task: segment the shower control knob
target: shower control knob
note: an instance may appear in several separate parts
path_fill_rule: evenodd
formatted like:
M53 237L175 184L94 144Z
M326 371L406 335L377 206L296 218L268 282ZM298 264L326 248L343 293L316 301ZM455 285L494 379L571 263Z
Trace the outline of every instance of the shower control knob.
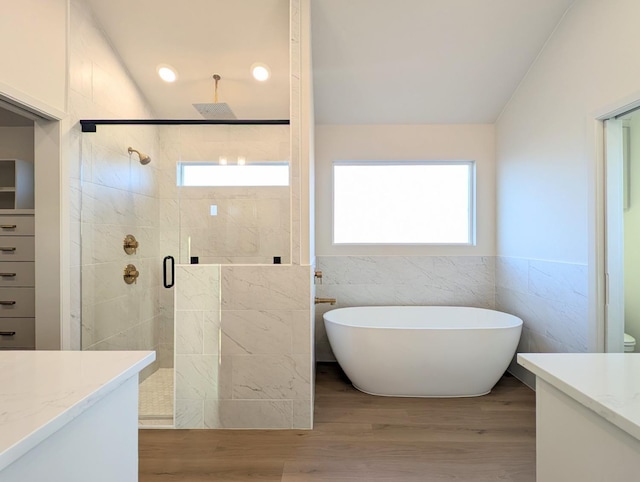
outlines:
M124 269L124 273L123 277L126 284L130 284L137 283L137 277L138 279L140 273L139 272L136 267L132 264L128 264Z
M125 238L123 242L123 248L126 253L130 255L136 253L139 246L139 242L136 239L134 235L128 234Z

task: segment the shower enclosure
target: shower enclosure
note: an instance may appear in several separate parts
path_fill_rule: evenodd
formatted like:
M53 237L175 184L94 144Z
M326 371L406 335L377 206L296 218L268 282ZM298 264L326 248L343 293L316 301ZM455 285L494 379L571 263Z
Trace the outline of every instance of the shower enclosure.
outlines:
M70 133L71 144L79 147L70 151L72 248L77 257L73 261L71 300L73 345L88 350L156 350L158 360L141 375L141 424L186 428L311 428L313 411L312 198L312 100L310 69L310 2L297 0L187 1L158 8L148 0L70 0L69 109L72 126L83 125ZM202 118L193 104L211 101L211 75L217 71L223 79L221 97L240 119L290 119L292 125L239 120L220 123ZM166 85L154 74L158 65L168 63L179 69L178 81ZM249 67L258 60L271 68L272 78L263 84L250 77ZM149 8L154 8L154 22L147 22ZM284 175L286 182L265 180ZM213 17L218 28L209 29ZM188 27L189 35L178 33Z
M81 150L81 345L83 350L156 350L157 360L141 374L140 425L174 425L175 367L176 347L182 353L191 354L190 340L174 338L174 287L170 287L174 270L168 266L172 257L177 265L194 263L219 265L291 263L291 203L289 162L291 149L289 126L266 122L244 125L181 123L166 125L156 122L149 125L111 124L97 126L96 132L82 133ZM273 180L267 176L279 172ZM257 170L257 178L250 175Z

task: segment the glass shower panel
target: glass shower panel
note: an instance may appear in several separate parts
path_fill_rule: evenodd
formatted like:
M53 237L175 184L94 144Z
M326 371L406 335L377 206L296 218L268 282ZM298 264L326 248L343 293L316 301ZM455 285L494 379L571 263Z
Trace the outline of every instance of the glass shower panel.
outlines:
M162 129L161 139L167 146L166 178L172 178L172 187L167 189L168 196L161 201L161 222L171 229L169 237L178 240L180 248L178 259L181 265L176 267L175 328L176 339L175 360L176 397L175 402L175 428L205 428L224 427L227 422L233 364L224 334L224 326L234 322L222 309L224 276L229 264L256 264L291 263L291 211L290 130L288 125L205 125L166 126Z
M160 213L162 185L162 146L157 126L105 125L99 127L96 133L82 133L80 179L81 201L80 224L81 257L81 346L83 350L156 350L157 360L141 373L140 416L161 424L171 425L173 418L173 315L172 292L162 287L162 262L165 252L167 239L162 238ZM141 386L153 384L153 390L144 392ZM163 306L170 299L171 306Z
M290 215L291 203L289 162L290 158L290 130L288 125L183 125L176 131L179 154L174 165L169 167L176 173L176 183L179 187L178 204L180 263L221 264L289 264L291 260L291 224Z

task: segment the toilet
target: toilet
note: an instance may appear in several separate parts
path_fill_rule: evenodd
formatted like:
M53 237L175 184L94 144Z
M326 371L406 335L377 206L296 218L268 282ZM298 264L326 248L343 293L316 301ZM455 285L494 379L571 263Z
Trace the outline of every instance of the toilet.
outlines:
M624 335L624 352L634 352L635 350L636 341L634 337L626 333Z

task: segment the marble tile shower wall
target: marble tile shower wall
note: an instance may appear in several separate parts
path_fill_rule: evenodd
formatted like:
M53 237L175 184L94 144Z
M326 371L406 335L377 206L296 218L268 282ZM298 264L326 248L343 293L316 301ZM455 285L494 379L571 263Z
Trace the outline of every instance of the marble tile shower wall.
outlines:
M71 314L76 323L72 335L72 348L97 349L156 349L158 345L158 286L160 282L158 255L158 171L155 165L142 166L134 160L130 162L126 149L131 145L145 151L153 158L158 154L154 148L158 143L157 129L150 127L105 127L93 134L82 134L78 122L82 118L148 118L152 115L145 101L95 22L85 1L72 0L70 6L70 21L69 130L65 135L68 142L71 189L70 225L73 255L70 276L72 284ZM133 261L142 273L136 285L125 285L122 276L123 267ZM122 241L127 233L135 234L142 245L135 256L127 256L122 249Z
M334 306L324 304L316 306L315 334L316 358L320 361L331 361L335 359L328 342L322 316L327 310L339 307L387 305L461 305L494 309L495 305L495 257L451 256L436 257L430 256L317 256L316 269L323 271L322 284L316 284L317 297L335 297L338 303Z
M261 428L280 429L312 427L313 400L312 369L312 338L310 318L311 269L303 266L241 266L193 265L176 267L176 428Z
M588 352L588 274L586 265L573 264L508 257L498 257L496 261L496 308L520 317L525 321L518 352ZM518 367L514 365L512 369L517 371Z
M290 222L289 218L290 206L289 188L285 187L264 187L260 188L225 188L223 192L214 188L184 188L184 197L180 202L181 245L190 237L191 256L198 256L201 263L227 264L272 264L274 257L278 256L284 264L290 263ZM217 208L217 216L211 216L209 208L214 204Z

